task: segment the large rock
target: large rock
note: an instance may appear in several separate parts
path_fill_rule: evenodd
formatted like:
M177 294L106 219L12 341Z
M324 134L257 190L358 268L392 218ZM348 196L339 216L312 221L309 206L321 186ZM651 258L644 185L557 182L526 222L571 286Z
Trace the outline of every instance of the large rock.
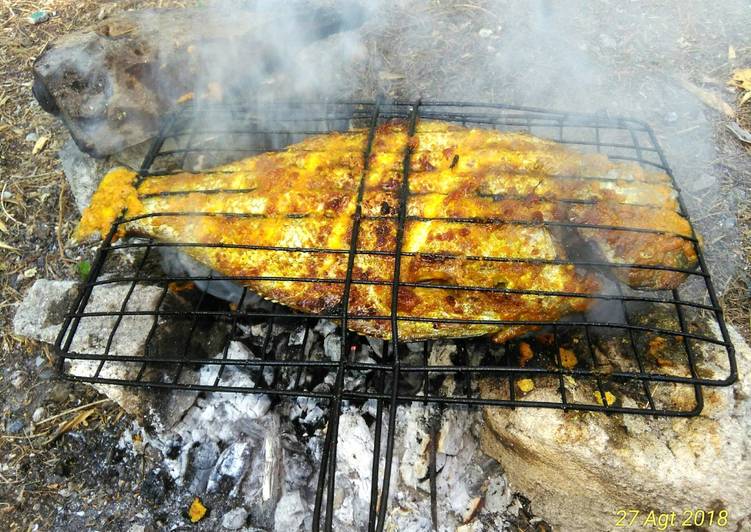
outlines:
M530 408L505 409L488 407L484 411L485 426L481 436L482 449L501 463L514 489L521 492L532 501L534 511L559 530L617 530L618 510L639 510L639 529L653 509L657 515L676 512L676 526L684 519L683 510L715 511L715 520L722 509L727 511L729 530L745 530L751 528L751 460L751 350L737 332L731 329L731 338L737 352L740 381L732 387L704 389L705 407L700 416L691 418L657 418L633 415L605 415ZM540 387L526 396L530 400L556 400L557 391ZM691 399L693 392L690 387L672 387L671 398L677 404ZM482 392L486 397L498 397L504 384L485 380Z
M39 279L30 288L17 310L13 324L15 334L48 343L54 343L77 293L77 283L70 281L60 281ZM131 414L147 418L150 423L166 427L174 425L195 400L196 393L186 392L141 394L137 389L117 385L95 384L96 389L114 401ZM110 351L111 357L143 355L147 339L153 320L152 316L130 315L123 317L112 340ZM104 352L116 318L107 315L83 318L69 348L70 353L100 354ZM119 311L129 289L128 284L98 285L93 291L85 311L93 313L115 313ZM154 286L137 285L130 296L127 310L132 311L154 311L160 300L162 289ZM139 371L138 365L113 362L106 362L98 375L103 378L122 379L134 379ZM87 377L94 376L100 361L66 359L66 374ZM185 381L198 381L191 369L185 369Z
M82 151L101 157L142 142L155 135L160 125L160 118L190 97L215 101L237 96L246 99L272 74L292 64L297 53L306 45L330 35L358 26L364 21L360 8L346 0L338 0L330 5L313 7L299 2L274 6L274 10L254 11L231 9L174 9L129 11L107 19L85 30L66 35L50 43L34 64L34 94L44 109L58 115L64 122Z

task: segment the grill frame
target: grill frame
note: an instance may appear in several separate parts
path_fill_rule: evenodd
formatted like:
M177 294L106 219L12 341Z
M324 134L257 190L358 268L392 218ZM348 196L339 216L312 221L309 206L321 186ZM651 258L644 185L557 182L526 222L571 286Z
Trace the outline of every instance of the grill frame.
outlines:
M408 217L410 163L414 148L408 143L404 149L392 286L392 312L386 316L352 316L348 310L350 288L361 281L351 278L355 256L367 250L356 249L362 216L361 205L375 128L386 119L407 119L412 134L419 119L445 120L464 125L535 132L539 128L558 132L556 141L607 154L613 159L631 160L644 167L661 169L669 175L683 216L689 218L675 178L651 128L644 122L627 118L549 111L537 108L464 102L345 101L265 104L263 123L281 123L283 130L201 130L202 117L219 112L254 113L255 109L241 105L186 106L168 118L147 154L139 171L140 179L169 172L153 168L160 159L178 158L180 166L187 167L191 155L225 151L233 153L242 151L224 147L209 150L196 145L201 136L226 135L275 139L287 136L292 144L301 136L348 128L354 123L368 123L369 131L349 250L280 248L276 251L347 253L347 277L336 282L343 284L342 311L312 317L277 307L270 312L242 309L248 290L244 287L237 310L201 311L205 293L199 297L197 309L173 312L160 310L170 283L189 281L210 283L223 280L247 280L247 277L144 274L144 268L154 248L183 248L192 244L165 244L147 240L114 244L117 228L135 218L119 217L100 247L90 273L66 318L55 345L62 377L81 382L212 392L263 393L280 397L313 397L329 401L329 421L316 494L314 527L332 528L335 468L339 413L343 404L374 399L377 406L370 529L383 529L387 504L377 505L377 499L387 500L394 444L396 415L383 420L385 408L395 413L396 405L416 400L445 407L455 405L552 408L619 414L689 417L702 412L704 386L728 386L738 378L734 351L697 236L688 237L698 256L698 268L692 271L653 266L646 269L682 271L705 288L700 301L687 300L680 287L668 295L626 290L617 283L618 293L591 295L596 299L619 304L626 323L581 319L555 323L520 321L509 322L552 328L553 343L544 364L520 367L517 361L521 340L506 342L502 363L487 365L487 357L470 364L475 340L454 340L459 362L450 366L429 364L430 353L438 342L423 342L419 351L399 341L398 326L404 320L453 321L397 316L396 303L400 286L423 286L400 281L403 236ZM173 357L114 356L109 352L117 327L129 316L148 316L154 320L146 345L153 339L159 319L192 321L188 340L181 354ZM639 338L652 334L671 335L686 353L685 373L647 371ZM636 370L603 372L597 368L595 336L602 329L622 331L634 355ZM375 363L362 363L351 359L365 340L347 330L348 321L357 319L390 320L394 338L382 346L383 356ZM308 361L304 352L309 334L318 318L340 321L341 349L339 360ZM210 359L187 356L199 320L226 320L230 330L221 358ZM111 317L115 321L103 354L83 354L70 351L81 319ZM263 320L267 327L258 359L244 360L227 358L230 342L237 338L238 323L244 320ZM267 351L274 325L280 320L306 325L299 359ZM121 283L129 287L119 312L86 312L96 286ZM677 330L634 323L629 304L674 307ZM565 368L560 357L562 342L571 340L562 331L581 331L592 363L584 369ZM271 367L274 377L271 385L250 387L220 385L224 369L229 366L261 372ZM561 401L526 400L517 387L520 377L555 380ZM660 407L652 396L659 386L685 386L693 390L694 406L687 409ZM164 285L157 311L128 311L129 299L138 283ZM726 373L721 377L703 377L697 347L712 343L727 354ZM133 275L107 275L108 260L121 249L145 248ZM609 404L607 391L620 382L643 389L642 405ZM299 385L300 375L309 370L336 372L334 387L322 393ZM184 366L219 366L214 384L180 382ZM483 398L476 382L486 375L506 381L507 398ZM589 403L571 402L568 378L590 384L601 399ZM148 362L176 368L172 382L151 382L143 379ZM137 378L114 378L101 376L107 364L142 365ZM548 262L607 269L641 267L595 260L557 260ZM372 387L364 390L346 389L345 380L354 372L370 372ZM692 313L711 316L716 328L712 336L692 329ZM72 375L65 361L94 361L98 368L90 375ZM274 384L279 370L298 368L295 386L282 389ZM440 386L450 374L465 394L446 396ZM411 374L423 375L420 388L406 393L400 385ZM574 140L566 135L579 127L595 133L594 141ZM379 472L380 433L387 430L385 470ZM632 143L601 140L609 130L622 130ZM284 125L301 112L301 123L318 122L315 131ZM243 156L268 151L268 144L243 150ZM181 136L185 136L185 148L164 146ZM419 353L422 363L403 363L409 353ZM323 280L279 277L277 281L318 282ZM448 285L430 285L435 289L478 289ZM431 492L435 492L435 467L431 471ZM470 220L456 219L459 223L475 223ZM561 293L555 297L569 297L574 294ZM634 155L617 155L630 150ZM563 227L582 224L560 223Z

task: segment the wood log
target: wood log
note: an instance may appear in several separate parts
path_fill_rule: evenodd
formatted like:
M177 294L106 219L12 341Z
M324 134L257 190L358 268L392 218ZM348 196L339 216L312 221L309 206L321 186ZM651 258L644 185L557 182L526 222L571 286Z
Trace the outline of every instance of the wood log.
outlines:
M156 134L162 118L182 102L192 99L250 98L258 86L271 74L292 63L295 54L306 45L330 35L358 27L364 18L356 4L348 2L313 8L306 4L260 12L241 10L173 9L130 11L107 19L85 30L66 35L51 43L35 61L33 92L40 105L63 120L80 149L96 157L103 157L144 141Z

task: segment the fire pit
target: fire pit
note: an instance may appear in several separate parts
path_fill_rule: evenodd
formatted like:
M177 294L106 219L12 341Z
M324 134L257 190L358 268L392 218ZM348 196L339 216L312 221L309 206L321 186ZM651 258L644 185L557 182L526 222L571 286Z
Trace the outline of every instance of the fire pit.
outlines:
M175 253L196 243L169 244L146 239L115 240L116 229L128 220L121 216L105 238L92 269L58 337L59 368L65 378L90 383L193 391L262 394L271 398L310 398L327 404L321 423L328 421L317 480L313 528L330 530L333 524L340 416L347 405L371 403L375 436L370 481L369 530L383 530L387 510L398 405L414 402L439 406L478 405L516 408L526 407L659 416L693 416L702 412L704 387L729 385L737 379L734 352L697 237L688 238L698 257L697 270L598 261L573 255L565 260L524 259L475 256L469 260L521 263L563 264L586 268L602 275L603 289L595 294L533 291L439 284L404 283L396 275L391 285L395 299L401 288L478 291L595 300L587 313L556 322L520 320L493 323L482 319L448 320L453 323L533 326L539 332L498 345L485 338L405 343L398 336L399 325L407 321L441 322L434 317L398 316L395 303L389 316L364 316L351 313L347 301L352 285L383 282L353 279L352 269L355 255L379 253L394 257L397 272L404 256L399 235L394 253L359 249L356 236L362 218L359 207L353 219L353 243L349 250L258 246L251 242L236 247L300 253L344 254L350 259L346 277L333 281L344 287L341 309L318 316L303 315L270 303L231 283L250 279L220 275L193 263L175 267ZM472 127L526 132L591 152L672 174L650 127L640 121L624 118L556 112L513 106L450 102L361 102L345 102L186 106L167 120L141 166L140 176L160 175L184 169L196 171L246 156L280 149L314 134L368 127L372 135L378 125L393 119L407 120L413 130L420 120L441 120ZM616 270L625 268L682 272L688 279L674 290L636 291L610 279ZM391 342L358 336L348 331L347 323L363 318L388 321L394 332ZM118 331L127 324L149 329L143 352L125 353L116 348ZM404 145L403 181L396 224L400 236L407 221L408 184L412 146ZM91 304L105 286L123 287L119 311L101 313ZM130 299L141 284L160 290L155 308L142 309ZM518 225L541 224L564 231L582 227L592 230L624 229L564 222L502 221ZM435 509L436 445L431 442L428 472ZM529 400L526 394L535 387L555 390L555 400ZM81 336L98 334L102 350L85 349ZM666 390L688 389L691 401L676 402ZM207 346L207 329L219 330L219 345ZM277 277L273 281L321 283L322 279ZM87 325L105 319L109 330L92 331ZM461 225L479 222L473 219L448 219ZM122 263L126 252L136 257L135 264ZM597 175L586 178L602 181L613 177ZM687 215L679 195L682 216ZM634 228L627 231L659 232Z

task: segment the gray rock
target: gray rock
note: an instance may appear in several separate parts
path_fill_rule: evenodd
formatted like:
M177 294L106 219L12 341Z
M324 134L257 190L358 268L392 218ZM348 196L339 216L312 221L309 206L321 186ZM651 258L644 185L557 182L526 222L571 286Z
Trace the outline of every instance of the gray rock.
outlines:
M246 9L183 9L135 10L120 13L83 30L62 35L53 41L35 61L33 91L42 108L61 117L78 146L84 151L100 158L147 140L158 132L161 117L179 107L178 98L192 92L197 100L210 98L212 86L219 86L226 95L253 87L257 89L268 78L269 70L290 70L299 51L306 45L332 34L361 25L363 18L356 4L339 2L345 5L289 9L251 11ZM253 61L248 61L247 50L254 50ZM285 46L273 46L276 41Z
M743 529L751 517L751 498L747 495L751 481L751 437L751 349L734 329L729 326L731 341L735 345L740 381L731 387L704 388L704 409L701 415L691 418L655 418L647 416L608 416L596 414L567 414L560 410L524 408L511 409L485 408L481 440L483 450L501 463L514 491L520 491L533 502L535 511L557 530L603 530L605 522L613 526L614 509L654 509L667 512L687 508L720 508L728 511L728 529ZM665 385L654 389L654 393L664 394L671 405L693 404L693 389L688 386ZM540 386L527 395L528 400L555 400L555 392ZM727 356L708 347L700 356L704 367ZM482 397L496 397L502 383L490 381L482 383Z
M39 407L34 410L34 411L32 415L32 422L37 423L43 419L45 415L45 411L44 407Z
M190 492L198 494L202 493L206 490L212 471L218 460L220 455L220 450L218 444L211 440L206 440L191 449L191 462L193 477L190 486Z
M54 384L53 384L48 393L47 398L50 402L57 403L61 403L65 402L68 398L71 392L71 388L69 384L65 382L59 382Z
M80 150L73 140L69 139L57 153L65 176L79 212L87 207L96 188L105 171L105 167L102 162L98 161Z
M13 322L14 333L48 343L54 343L67 313L77 292L77 284L71 281L56 281L39 279L31 287L16 311ZM97 285L92 292L86 310L92 313L106 313L111 315L86 317L81 320L69 348L69 352L85 354L104 354L112 330L117 319L113 314L119 312L129 290L128 284ZM166 399L153 394L143 395L135 389L115 385L93 384L94 388L116 402L132 415L149 416L150 424L169 427L178 420L195 399L197 393L169 394ZM143 356L145 344L154 319L147 315L129 315L123 317L113 335L109 353L111 357L124 356ZM159 303L162 290L155 286L137 285L130 296L127 307L128 311L153 311ZM105 363L100 372L100 377L122 380L135 378L139 368L132 364L122 364L114 361ZM96 372L100 361L70 359L65 371L73 376L90 377ZM193 370L185 369L183 382L195 381Z
M16 370L11 374L9 379L11 384L14 388L19 389L24 385L27 379L26 375L20 370Z
M238 530L244 526L248 516L248 511L241 507L238 507L226 513L222 519L222 527L229 530Z
M10 421L6 425L6 432L10 434L16 434L22 431L24 427L23 421L18 419Z

